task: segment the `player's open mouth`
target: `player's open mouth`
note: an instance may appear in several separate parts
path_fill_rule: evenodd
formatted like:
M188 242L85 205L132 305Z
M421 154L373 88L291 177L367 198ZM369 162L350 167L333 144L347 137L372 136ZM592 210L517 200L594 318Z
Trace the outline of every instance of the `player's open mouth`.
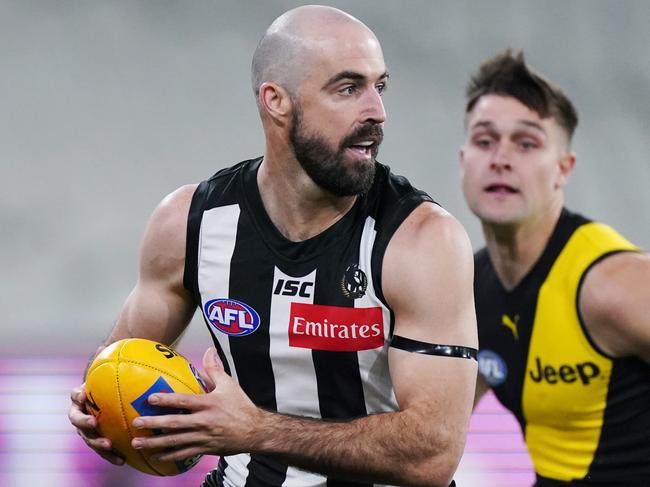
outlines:
M489 193L500 194L514 194L520 192L515 188L506 184L498 183L500 184L491 184L487 186L484 190Z
M364 157L370 157L372 152L372 148L376 145L376 142L372 140L364 140L366 141L361 141L357 143L349 145L347 148Z

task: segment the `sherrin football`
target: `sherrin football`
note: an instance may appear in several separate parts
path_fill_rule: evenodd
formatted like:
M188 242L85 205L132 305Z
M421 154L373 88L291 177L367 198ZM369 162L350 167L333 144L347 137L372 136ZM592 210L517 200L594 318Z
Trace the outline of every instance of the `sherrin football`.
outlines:
M135 429L131 424L136 417L179 413L183 411L149 405L146 400L153 392L166 392L203 394L205 389L196 369L180 354L167 346L150 340L132 338L118 341L110 345L100 352L90 365L86 376L85 389L87 398L86 409L97 418L99 434L112 440L113 447L125 460L128 465L148 474L163 476L173 476L189 470L199 461L200 455L183 460L162 462L154 460L150 457L162 449L138 450L131 447L131 440L137 436L149 436L161 433L155 430Z

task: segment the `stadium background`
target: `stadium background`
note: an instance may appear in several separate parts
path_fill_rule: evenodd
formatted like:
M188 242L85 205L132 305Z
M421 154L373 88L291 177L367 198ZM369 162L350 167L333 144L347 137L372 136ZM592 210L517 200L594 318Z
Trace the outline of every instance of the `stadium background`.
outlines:
M286 1L0 0L0 273L0 486L148 486L194 485L211 464L210 458L185 477L162 480L109 466L85 448L66 420L69 388L77 384L87 356L106 335L119 308L135 281L138 242L148 216L160 198L180 185L201 180L224 166L262 153L263 139L249 83L250 57L263 30L280 13L303 2ZM380 160L431 194L465 224L475 247L482 245L479 226L464 206L459 188L457 153L463 138L463 90L469 73L485 58L506 47L523 48L530 63L561 85L575 102L582 118L573 144L579 159L568 193L568 206L612 224L640 246L650 247L648 218L650 171L650 54L650 2L642 0L452 1L357 1L330 1L366 22L380 38L392 79L385 100L388 116ZM472 430L457 479L460 486L485 487L530 485L530 463L514 423L489 396L472 419ZM203 324L196 320L178 347L197 363L209 337Z

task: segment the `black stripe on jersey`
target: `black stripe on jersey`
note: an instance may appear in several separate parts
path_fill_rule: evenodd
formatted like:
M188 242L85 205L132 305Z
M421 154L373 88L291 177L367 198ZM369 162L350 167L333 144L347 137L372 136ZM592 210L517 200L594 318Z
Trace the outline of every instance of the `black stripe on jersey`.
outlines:
M587 475L589 485L604 485L647 486L650 482L650 444L647 439L650 428L650 370L639 358L631 358L614 359L609 385L607 400L599 442Z
M223 483L225 472L226 467L228 466L227 462L224 457L221 457L219 462L217 468L213 470L207 474L204 481L200 487L223 487Z
M570 482L561 481L544 477L536 474L536 481L533 487L648 487L647 477L644 479L637 479L633 481L618 479L611 482L597 482L589 480L574 480Z
M390 322L389 335L387 336L391 337L394 335L395 321L395 316L393 311L392 308L388 307L388 308L390 315Z
M208 195L209 185L208 181L204 181L199 184L194 193L191 202L188 217L186 236L186 252L183 281L184 286L192 295L196 303L200 306L201 300L198 285L198 257L200 228L202 220L203 212Z
M229 337L229 344L239 384L255 404L271 411L277 411L277 404L275 394L275 383L270 356L270 344L269 329L271 298L269 291L273 285L273 259L269 256L269 265L263 267L251 266L249 257L259 252L259 236L252 224L247 213L242 212L238 222L236 243L230 266L229 296L253 307L260 317L260 326L256 331L243 339L239 337ZM252 453L248 466L249 473L247 478L246 487L264 486L269 487L280 487L286 478L287 465Z
M281 487L286 478L287 466L281 462L256 454L252 454L251 459L248 465L249 475L246 482L246 487Z
M258 253L260 248L256 245L259 239L257 234L251 226L247 213L241 213L238 221L236 243L230 264L229 297L247 304L257 312L260 318L259 328L253 333L242 338L235 336L229 336L229 344L239 383L256 405L272 411L276 411L275 389L274 378L269 352L270 348L269 325L271 302L269 292L273 284L273 265L268 265L263 267L251 266L249 257L253 252Z
M343 480L328 478L327 483L327 487L372 487L373 484L370 484L353 481L347 480Z
M359 368L358 356L356 352L342 352L313 350L312 354L316 377L321 416L325 419L340 419L344 420L366 415L365 399ZM348 252L342 252L340 261L336 262L327 261L322 263L317 269L314 298L314 304L322 304L326 303L331 306L354 307L354 300L345 297L338 286L331 285L340 281L349 265L359 263L359 252L358 248ZM328 478L327 487L370 487L371 484ZM345 255L349 256L350 261L345 261ZM358 232L363 229L359 225Z
M320 412L323 419L347 419L367 415L357 352L345 352L313 350L312 354L316 377L319 400ZM314 298L314 304L326 304L332 306L347 307L354 308L354 300L344 297L338 286L331 284L340 282L346 269L349 265L358 263L359 253L357 248L350 252L342 252L339 262L324 261L319 265L316 275ZM343 262L346 255L350 258L350 262Z

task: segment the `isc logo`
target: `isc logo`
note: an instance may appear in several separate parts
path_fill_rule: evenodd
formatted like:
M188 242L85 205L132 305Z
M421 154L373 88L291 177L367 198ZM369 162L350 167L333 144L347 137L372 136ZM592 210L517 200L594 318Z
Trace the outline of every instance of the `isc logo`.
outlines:
M237 300L220 298L211 300L205 303L204 308L204 314L208 321L218 330L231 336L243 336L248 335L256 331L260 324L260 318L257 312L250 306Z
M594 362L583 362L575 364L562 364L556 368L551 365L544 365L539 357L535 357L535 366L536 370L529 370L529 375L532 380L537 383L544 381L550 384L556 384L559 382L572 383L578 380L584 385L588 385L593 378L597 377L601 373L599 368Z
M273 293L274 295L293 296L298 296L306 298L311 297L311 294L314 284L313 282L293 280L289 279L278 279Z

